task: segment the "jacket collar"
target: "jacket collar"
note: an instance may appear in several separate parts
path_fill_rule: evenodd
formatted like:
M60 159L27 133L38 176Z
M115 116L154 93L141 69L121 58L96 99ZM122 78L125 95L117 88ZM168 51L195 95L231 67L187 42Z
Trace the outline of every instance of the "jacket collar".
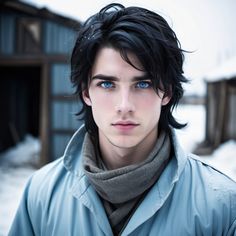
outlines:
M63 157L63 161L65 168L75 176L79 176L83 175L83 174L80 167L82 163L82 160L81 155L83 142L86 131L84 126L82 125L74 134L68 144L65 150Z
M82 164L82 160L81 155L84 137L86 133L85 127L81 126L79 130L75 132L68 144L65 150L63 157L63 162L66 169L71 175L73 183L71 190L72 195L76 198L94 214L99 214L99 217L95 217L98 223L103 231L106 235L113 235L112 231L104 209L100 199L95 191L90 184L88 180L83 171Z

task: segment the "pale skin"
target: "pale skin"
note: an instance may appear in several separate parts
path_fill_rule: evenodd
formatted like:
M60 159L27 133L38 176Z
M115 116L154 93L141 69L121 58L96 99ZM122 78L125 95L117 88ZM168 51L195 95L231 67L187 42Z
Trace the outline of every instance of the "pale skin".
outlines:
M104 47L99 50L96 56L94 64L91 73L91 80L89 86L88 91L83 91L83 98L86 104L92 108L93 117L95 122L98 127L99 143L103 160L108 169L117 169L125 166L142 162L151 151L155 144L158 137L158 124L160 116L161 108L169 102L170 96L164 96L164 93L160 90L156 93L153 88L150 80L144 71L138 70L122 59L120 52L110 47ZM136 57L132 53L128 54L130 61L138 68L142 68L140 63Z

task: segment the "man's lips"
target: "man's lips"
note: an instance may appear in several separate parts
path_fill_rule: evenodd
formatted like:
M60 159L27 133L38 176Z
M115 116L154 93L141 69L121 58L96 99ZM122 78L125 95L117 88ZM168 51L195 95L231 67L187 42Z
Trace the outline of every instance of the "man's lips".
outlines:
M114 126L118 126L116 125L125 126L138 126L139 124L135 122L131 121L119 121L111 124Z
M120 121L122 122L118 121L120 122L116 122L111 125L114 126L116 128L120 130L129 130L134 128L138 126L139 126L139 124L134 122L128 121Z

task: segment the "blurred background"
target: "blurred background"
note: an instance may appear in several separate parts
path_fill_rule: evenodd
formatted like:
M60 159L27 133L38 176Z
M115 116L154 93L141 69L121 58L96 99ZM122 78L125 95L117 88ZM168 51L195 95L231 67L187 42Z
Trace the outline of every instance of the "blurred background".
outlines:
M79 103L72 94L74 90L69 82L70 70L70 54L76 38L76 34L82 22L112 1L104 0L96 1L88 0L84 1L62 0L34 0L14 1L6 0L0 2L0 108L1 112L0 123L0 236L6 235L13 218L23 190L27 180L31 174L41 166L56 159L62 155L65 147L72 134L81 124L74 115L79 109ZM183 49L192 52L185 54L185 62L184 67L185 75L191 82L185 86L185 94L180 105L174 112L179 121L188 123L187 127L176 132L185 151L198 154L202 159L236 180L236 52L236 29L235 25L236 17L236 0L157 0L135 1L123 0L118 2L128 6L134 5L148 8L162 15L175 31Z

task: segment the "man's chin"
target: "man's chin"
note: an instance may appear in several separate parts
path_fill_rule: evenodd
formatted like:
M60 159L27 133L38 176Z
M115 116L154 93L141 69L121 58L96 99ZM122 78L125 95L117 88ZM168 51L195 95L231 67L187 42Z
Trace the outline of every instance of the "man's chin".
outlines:
M131 137L128 137L124 139L124 138L109 139L110 144L114 146L115 147L122 149L130 149L135 147L136 145L137 147L138 142L134 140L133 141Z

